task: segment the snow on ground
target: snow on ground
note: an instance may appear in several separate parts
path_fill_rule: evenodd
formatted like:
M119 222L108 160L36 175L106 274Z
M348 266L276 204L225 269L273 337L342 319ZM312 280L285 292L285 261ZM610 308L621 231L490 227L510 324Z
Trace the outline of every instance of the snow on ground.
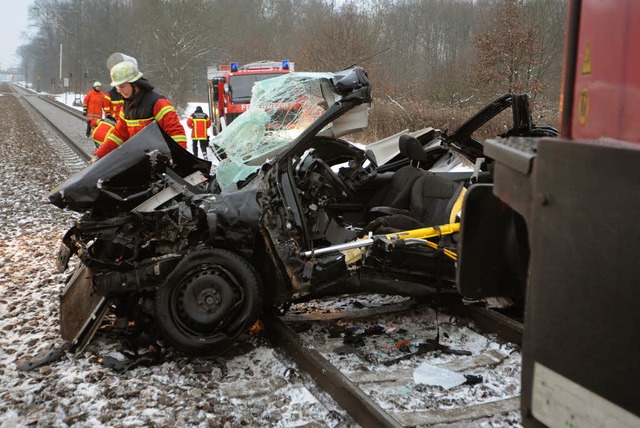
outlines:
M46 203L46 192L72 173L50 149L44 136L47 132L37 117L19 113L20 106L17 97L0 97L0 131L4 138L0 146L0 287L0 427L45 426L99 427L116 426L201 426L347 427L357 425L287 359L260 337L245 340L225 355L215 358L189 358L169 350L163 361L149 367L142 366L120 373L101 365L100 360L105 357L123 358L126 348L115 335L101 332L79 356L67 353L58 361L28 372L17 370L21 362L62 344L58 326L58 299L67 274L54 273L55 257L60 239L79 214L62 211ZM483 384L461 385L448 390L429 385L415 385L409 379L403 387L386 391L373 385L368 391L387 410L413 410L427 403L433 408L443 408L516 396L519 392L520 352L510 345L502 345L478 333L469 325L443 317L439 318L442 343L477 355L492 351L504 357L504 363L495 368L483 368L462 373L483 375ZM367 337L360 353L335 353L344 338L334 338L326 323L314 324L303 334L325 357L351 375L366 372L387 370L380 361L401 355L395 347L399 332L412 343L435 338L435 313L422 307L407 315L382 315L375 320L390 330L384 337ZM291 314L328 313L403 301L398 297L358 296L292 306ZM410 372L424 362L435 365L446 365L455 359L452 355L433 354L398 363ZM471 423L465 426L520 426L519 413L514 412ZM344 320L334 323L339 328L363 326L361 322ZM188 106L187 113L192 112L196 104Z
M415 304L407 310L382 314L366 319L344 319L336 314L405 303L410 303L410 299L398 296L361 295L327 299L293 306L285 318L301 321L308 312L326 318L324 322L311 323L302 335L309 344L356 383L386 411L392 413L456 408L518 397L520 393L521 354L517 346L497 340L493 336L479 333L473 322L436 312L423 304ZM482 381L476 384L458 384L450 389L430 383L434 378L421 379L422 383L417 381L418 369L424 365L434 366L448 371L447 376L479 376ZM453 425L468 427L516 427L521 425L520 413L516 410L501 415ZM439 333L439 343L457 351L470 352L469 356L453 355L438 350L411 356L397 347L399 343L406 342L411 352L418 352L418 346L436 338ZM346 331L352 332L358 344L352 347L344 347ZM483 357L493 363L474 366L471 362ZM374 378L374 374L389 380L384 382L366 380ZM388 362L399 358L403 358L392 364Z
M72 172L60 165L61 161L50 149L40 131L47 132L37 118L21 113L18 98L0 96L0 133L5 136L0 146L0 243L0 427L45 426L101 427L114 426L300 426L324 421L323 426L337 426L348 420L327 395L317 391L312 394L306 389L307 380L300 375L293 364L260 339L245 342L223 358L189 358L170 352L162 363L149 367L139 367L120 374L101 365L100 358L107 356L120 356L125 349L116 336L100 335L79 355L65 354L61 360L29 372L19 371L17 366L23 361L62 344L58 326L58 299L67 274L54 273L55 258L60 239L79 214L62 211L46 203L46 192L62 181Z

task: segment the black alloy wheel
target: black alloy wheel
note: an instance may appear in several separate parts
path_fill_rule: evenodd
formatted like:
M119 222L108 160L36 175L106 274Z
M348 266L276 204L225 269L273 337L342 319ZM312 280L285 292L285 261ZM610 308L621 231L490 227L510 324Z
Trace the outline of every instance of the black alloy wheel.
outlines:
M244 259L235 253L221 249L207 249L188 253L168 276L157 292L155 302L155 317L161 331L169 342L182 352L195 355L211 355L218 354L226 350L242 332L249 328L256 320L262 307L261 286L259 278L252 266Z

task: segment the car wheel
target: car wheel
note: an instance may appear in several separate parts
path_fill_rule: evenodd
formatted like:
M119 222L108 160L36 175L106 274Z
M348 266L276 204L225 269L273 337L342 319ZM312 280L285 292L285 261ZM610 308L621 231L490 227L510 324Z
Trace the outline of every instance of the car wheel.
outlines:
M182 352L198 355L210 355L222 352L247 328L256 320L262 305L260 281L253 267L241 257L229 251L220 249L210 249L193 252L187 255L168 276L157 292L155 302L155 317L160 329L168 341Z

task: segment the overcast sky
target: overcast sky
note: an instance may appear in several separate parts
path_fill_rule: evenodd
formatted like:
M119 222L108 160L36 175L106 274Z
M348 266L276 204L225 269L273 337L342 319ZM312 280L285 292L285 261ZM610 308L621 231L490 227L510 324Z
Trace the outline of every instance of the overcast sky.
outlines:
M23 34L28 31L28 8L33 0L0 0L0 15L1 19L0 28L0 68L2 69L20 65L20 58L14 55L18 46L24 43Z

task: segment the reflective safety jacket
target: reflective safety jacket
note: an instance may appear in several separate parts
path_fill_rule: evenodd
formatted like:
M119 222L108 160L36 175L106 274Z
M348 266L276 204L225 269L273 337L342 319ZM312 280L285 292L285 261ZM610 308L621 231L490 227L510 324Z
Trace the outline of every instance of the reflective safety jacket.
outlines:
M83 112L86 113L86 120L89 121L100 119L102 118L103 114L104 94L100 91L92 89L86 95L83 101Z
M115 121L107 119L99 119L96 121L92 122L93 129L91 134L91 138L99 145L102 145L108 135L115 126Z
M149 89L150 85L146 80L140 91L131 99L125 99L123 108L120 112L116 125L107 137L104 143L93 153L101 158L124 143L146 126L154 121L158 122L159 126L176 142L186 150L187 142L186 134L175 109L169 101L159 94Z
M118 115L123 106L124 100L121 94L117 91L116 87L112 87L105 95L103 109L104 107L105 116L110 116L117 120Z
M187 120L187 126L192 129L191 136L192 140L208 140L208 136L207 133L208 129L211 125L211 121L206 113L202 112L194 112Z

